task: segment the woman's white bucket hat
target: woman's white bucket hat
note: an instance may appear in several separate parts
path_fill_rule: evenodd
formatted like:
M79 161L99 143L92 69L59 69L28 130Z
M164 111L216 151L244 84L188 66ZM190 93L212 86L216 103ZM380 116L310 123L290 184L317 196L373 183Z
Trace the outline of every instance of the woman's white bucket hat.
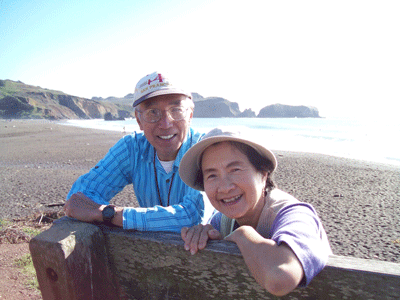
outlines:
M183 157L180 163L179 170L179 174L182 180L189 186L197 190L204 191L202 184L198 182L198 177L201 171L200 166L202 154L208 147L218 142L233 141L245 144L253 148L262 156L269 160L273 166L273 170L275 170L277 166L277 161L275 155L268 149L258 142L255 142L253 137L247 131L247 133L243 130L232 130L232 128L225 128L219 127L213 129L201 138L201 140L189 149Z

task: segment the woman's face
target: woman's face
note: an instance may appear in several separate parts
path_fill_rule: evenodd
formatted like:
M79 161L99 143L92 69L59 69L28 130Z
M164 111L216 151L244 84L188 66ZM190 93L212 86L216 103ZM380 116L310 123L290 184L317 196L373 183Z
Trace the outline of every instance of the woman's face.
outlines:
M236 219L240 225L249 225L256 228L258 220L264 206L264 188L268 174L259 173L249 161L246 155L228 142L222 142L209 147L204 151L202 159L202 169L204 181L204 189L212 205L219 211L230 218Z

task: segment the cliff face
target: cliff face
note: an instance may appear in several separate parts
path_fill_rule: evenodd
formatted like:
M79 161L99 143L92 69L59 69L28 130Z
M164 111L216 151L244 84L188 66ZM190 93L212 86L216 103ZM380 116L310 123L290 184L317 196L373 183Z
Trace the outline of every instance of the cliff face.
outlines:
M58 119L80 119L103 118L108 111L113 115L125 117L134 117L133 108L130 106L99 101L68 95L58 91L54 91L28 85L21 82L17 82L9 80L0 80L0 117L5 118L35 118Z
M129 94L122 98L110 97L104 99L100 97L95 97L89 99L68 95L62 92L40 88L9 80L0 80L0 118L36 118L59 119L78 119L103 118L106 114L112 120L124 118L134 117L133 99L133 95ZM195 105L194 118L219 118L223 117L228 118L236 117L241 118L251 118L256 117L255 112L250 109L240 111L238 103L229 101L223 98L217 97L211 97L205 98L197 93L192 93L193 99ZM301 106L292 106L279 104L275 104L264 107L257 116L260 118L304 118L308 117L312 118L316 118L320 117L317 109L313 107Z

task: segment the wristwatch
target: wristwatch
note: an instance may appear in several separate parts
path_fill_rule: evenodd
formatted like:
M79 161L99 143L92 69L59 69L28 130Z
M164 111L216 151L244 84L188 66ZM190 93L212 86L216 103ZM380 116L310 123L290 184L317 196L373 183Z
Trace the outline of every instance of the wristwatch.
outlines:
M111 222L114 217L116 213L115 209L115 205L109 205L105 207L104 208L102 211L103 222L108 225L111 225Z

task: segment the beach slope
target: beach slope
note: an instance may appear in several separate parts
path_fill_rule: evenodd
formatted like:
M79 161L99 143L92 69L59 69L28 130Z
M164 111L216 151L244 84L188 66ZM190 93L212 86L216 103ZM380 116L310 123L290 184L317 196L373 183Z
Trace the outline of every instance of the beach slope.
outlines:
M399 220L400 210L400 168L392 166L315 154L274 151L278 160L278 167L275 177L278 187L290 193L302 201L310 203L315 207L326 229L334 254L390 261L400 263L400 224ZM0 219L13 220L50 210L59 211L73 182L81 175L90 170L124 134L120 132L104 131L74 127L43 120L24 120L12 121L0 120L0 191ZM132 187L128 186L111 201L117 205L124 206L138 206Z

